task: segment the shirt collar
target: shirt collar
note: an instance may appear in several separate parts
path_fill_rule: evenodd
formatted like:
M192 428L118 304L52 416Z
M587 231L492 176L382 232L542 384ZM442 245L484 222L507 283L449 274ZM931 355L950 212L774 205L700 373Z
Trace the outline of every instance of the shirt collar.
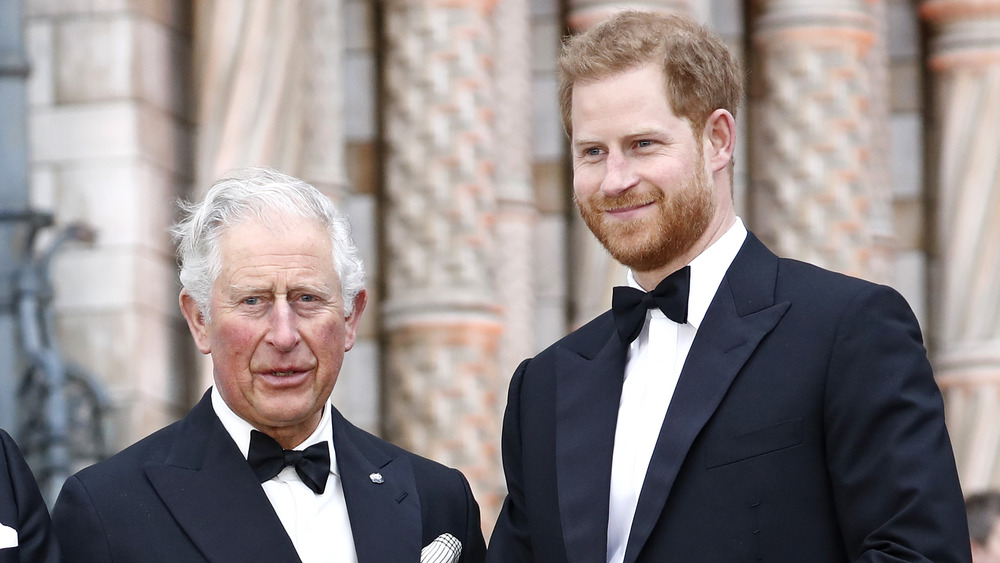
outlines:
M255 428L234 412L222 398L216 387L212 386L211 399L214 410L227 432L236 444L244 458L248 456L250 437L250 432ZM330 470L332 474L339 475L336 455L333 440L331 412L332 405L329 399L324 407L320 422L314 432L301 443L293 448L300 450L319 442L328 440L330 444Z
M733 225L716 241L690 262L691 269L690 288L688 306L688 323L697 329L702 322L724 276L746 239L748 232L742 221L738 216ZM633 273L630 269L627 273L627 284L631 287L645 291L635 280ZM658 309L652 309L650 314L663 315Z

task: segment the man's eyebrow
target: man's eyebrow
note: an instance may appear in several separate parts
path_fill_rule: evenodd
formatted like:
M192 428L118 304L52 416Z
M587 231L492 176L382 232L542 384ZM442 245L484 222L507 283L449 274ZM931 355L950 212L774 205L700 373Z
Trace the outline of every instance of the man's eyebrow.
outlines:
M289 292L308 293L322 295L330 295L334 291L327 285L300 284L289 287Z
M230 284L229 288L232 293L239 295L262 294L270 294L274 292L274 288L270 284L266 285L259 285ZM294 285L288 287L288 292L305 293L312 293L320 295L325 295L332 294L333 290L330 286L323 284L316 284L303 283Z
M262 286L238 284L229 284L229 288L230 292L238 294L246 294L267 293L271 292L271 288Z
M251 297L264 297L272 295L272 289L257 286L243 285L236 285L230 284L223 295L226 300L234 303L239 302Z
M671 137L670 133L659 128L651 127L638 129L630 131L620 136L624 139L633 139L642 137L669 138Z
M662 130L657 128L648 127L627 132L618 136L618 138L625 139L632 139L640 137L670 137L667 133ZM599 144L604 143L596 138L588 137L581 137L579 138L574 138L572 142L572 146L581 146Z

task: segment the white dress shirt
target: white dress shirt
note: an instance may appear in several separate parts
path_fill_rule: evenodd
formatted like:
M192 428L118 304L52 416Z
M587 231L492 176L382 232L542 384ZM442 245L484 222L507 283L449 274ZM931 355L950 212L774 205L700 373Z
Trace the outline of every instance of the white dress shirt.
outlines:
M733 226L720 238L691 262L690 286L687 323L681 325L669 319L657 308L649 310L642 331L629 348L617 423L613 453L610 496L607 563L619 563L623 561L638 499L655 445L682 368L698 329L725 274L746 238L747 230L738 217ZM630 270L627 276L628 286L645 291L635 280Z
M261 485L303 563L338 562L354 563L358 561L332 437L331 406L328 401L317 429L304 441L293 448L300 450L319 442L329 441L331 463L328 481L323 494L317 495L303 482L292 467L286 467L278 475ZM248 455L251 425L234 413L221 397L214 387L212 393L212 403L216 413L244 456Z

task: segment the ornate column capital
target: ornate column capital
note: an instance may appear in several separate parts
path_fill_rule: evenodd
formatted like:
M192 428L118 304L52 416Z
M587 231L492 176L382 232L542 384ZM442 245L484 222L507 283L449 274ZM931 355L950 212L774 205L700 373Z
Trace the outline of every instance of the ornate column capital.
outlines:
M1000 0L928 0L921 5L920 16L934 28L934 35L930 42L929 68L938 72L950 70L957 66L984 66L1000 63Z
M573 31L583 31L619 12L625 10L636 10L666 13L676 13L691 14L691 0L635 0L629 1L617 0L568 0L567 26Z
M804 42L813 45L837 45L847 40L864 48L871 46L876 38L876 22L866 6L866 0L833 0L820 3L808 0L755 0L753 4L758 16L754 18L753 35L755 43L774 41Z

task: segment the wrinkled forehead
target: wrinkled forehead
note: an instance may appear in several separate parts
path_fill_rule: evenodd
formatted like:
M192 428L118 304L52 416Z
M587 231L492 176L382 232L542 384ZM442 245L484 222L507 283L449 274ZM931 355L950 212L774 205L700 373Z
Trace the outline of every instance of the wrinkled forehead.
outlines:
M270 264L276 267L281 266L283 262L298 263L305 261L317 261L332 268L332 243L325 228L316 220L290 218L269 221L250 220L233 224L222 232L217 245L220 261L224 269L242 264Z

